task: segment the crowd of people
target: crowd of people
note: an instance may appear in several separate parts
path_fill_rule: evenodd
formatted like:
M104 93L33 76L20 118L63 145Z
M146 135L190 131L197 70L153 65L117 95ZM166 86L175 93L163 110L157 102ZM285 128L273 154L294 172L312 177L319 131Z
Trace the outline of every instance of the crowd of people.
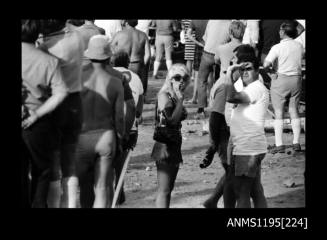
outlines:
M138 127L142 122L142 113L147 91L150 67L153 66L153 75L149 77L157 80L161 62L165 59L167 72L164 83L157 95L155 107L155 119L153 137L154 143L151 156L157 167L158 190L155 206L159 208L168 208L180 166L183 161L182 148L181 122L188 118L187 109L189 103L197 105L196 119L209 119L210 144L200 164L201 168L209 167L217 151L225 171L209 198L202 204L206 208L217 208L218 200L223 196L225 208L251 208L251 197L255 208L266 208L267 204L261 180L261 163L265 157L268 148L264 128L265 116L271 101L274 111L275 146L271 149L271 153L286 153L283 141L283 123L285 105L288 104L293 134L293 151L301 151L300 139L301 125L299 114L299 104L302 87L302 70L305 55L304 22L300 20L146 20L85 20L65 19L29 20L23 19L22 25L22 111L21 206L27 208L109 208L113 206L113 196L118 193L118 205L126 202L124 188L117 187L119 180L124 178L122 171L128 152L136 146ZM175 32L180 32L181 41L184 46L184 63L176 62L173 57ZM185 100L185 90L193 83L193 97ZM155 43L151 44L150 28L156 28Z

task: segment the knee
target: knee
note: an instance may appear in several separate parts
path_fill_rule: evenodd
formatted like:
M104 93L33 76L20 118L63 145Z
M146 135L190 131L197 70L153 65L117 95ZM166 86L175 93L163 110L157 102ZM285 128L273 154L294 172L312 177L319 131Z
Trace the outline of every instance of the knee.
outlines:
M283 119L283 110L278 108L276 108L274 109L275 119Z

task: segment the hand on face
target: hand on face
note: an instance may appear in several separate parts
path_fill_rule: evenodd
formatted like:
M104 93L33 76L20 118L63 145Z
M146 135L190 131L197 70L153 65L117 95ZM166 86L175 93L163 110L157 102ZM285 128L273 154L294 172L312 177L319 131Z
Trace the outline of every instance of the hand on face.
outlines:
M183 98L184 92L184 90L182 81L179 82L174 80L173 78L172 83L173 89L176 95L179 99L182 98Z

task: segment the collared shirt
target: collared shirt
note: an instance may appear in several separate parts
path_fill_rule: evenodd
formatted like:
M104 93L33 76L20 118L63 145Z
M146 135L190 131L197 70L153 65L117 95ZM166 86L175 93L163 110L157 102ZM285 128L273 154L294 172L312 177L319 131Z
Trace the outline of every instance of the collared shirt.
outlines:
M226 43L230 41L229 28L231 21L232 20L209 20L206 29L203 39L205 42L204 51L211 53L215 53L219 45L225 44Z
M264 128L265 116L269 103L269 90L264 86L262 82L257 80L244 87L243 91L249 96L250 103L241 103L237 104L237 107L233 109L231 117L230 128L231 132L231 136L234 147L233 152L234 155L256 155L267 152L267 141L265 135Z
M303 46L298 42L292 39L288 38L287 39L283 39L280 43L273 46L269 52L265 60L270 62L273 63L277 60L278 66L278 70L277 68L278 73L283 74L288 76L301 75L302 60L304 52Z
M64 81L69 89L69 93L79 92L82 88L81 80L82 68L82 64L84 49L84 45L82 37L78 31L70 31L66 29L65 31L62 31L57 34L55 33L48 36L44 37L43 42L39 47L40 49L45 51L58 58L60 65Z
M35 110L45 102L49 97L57 92L66 92L67 88L63 80L59 65L59 61L54 57L36 48L33 44L22 42L22 86L26 91L27 94L26 99L23 99L24 104L31 110Z

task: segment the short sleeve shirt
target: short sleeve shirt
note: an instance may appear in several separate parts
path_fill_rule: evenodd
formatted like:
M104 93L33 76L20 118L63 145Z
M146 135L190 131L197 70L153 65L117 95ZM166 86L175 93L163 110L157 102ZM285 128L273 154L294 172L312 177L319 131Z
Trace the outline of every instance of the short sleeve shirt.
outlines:
M236 108L233 109L231 117L231 121L230 125L231 135L234 147L233 154L236 155L256 155L267 152L267 143L264 130L265 115L268 107L269 101L269 93L268 89L264 86L262 82L257 80L246 86L243 90L249 97L251 102L246 104L238 104Z
M58 59L38 49L32 44L26 43L22 43L22 77L22 86L27 93L26 100L25 98L24 103L29 109L34 110L38 108L48 98L53 94L57 92L66 92L67 90L66 84L63 81Z
M280 43L273 46L269 52L265 60L270 62L273 63L277 60L278 66L277 64L278 69L277 72L288 76L301 75L302 59L304 53L304 49L301 43L298 42L292 39L285 39L280 42Z

